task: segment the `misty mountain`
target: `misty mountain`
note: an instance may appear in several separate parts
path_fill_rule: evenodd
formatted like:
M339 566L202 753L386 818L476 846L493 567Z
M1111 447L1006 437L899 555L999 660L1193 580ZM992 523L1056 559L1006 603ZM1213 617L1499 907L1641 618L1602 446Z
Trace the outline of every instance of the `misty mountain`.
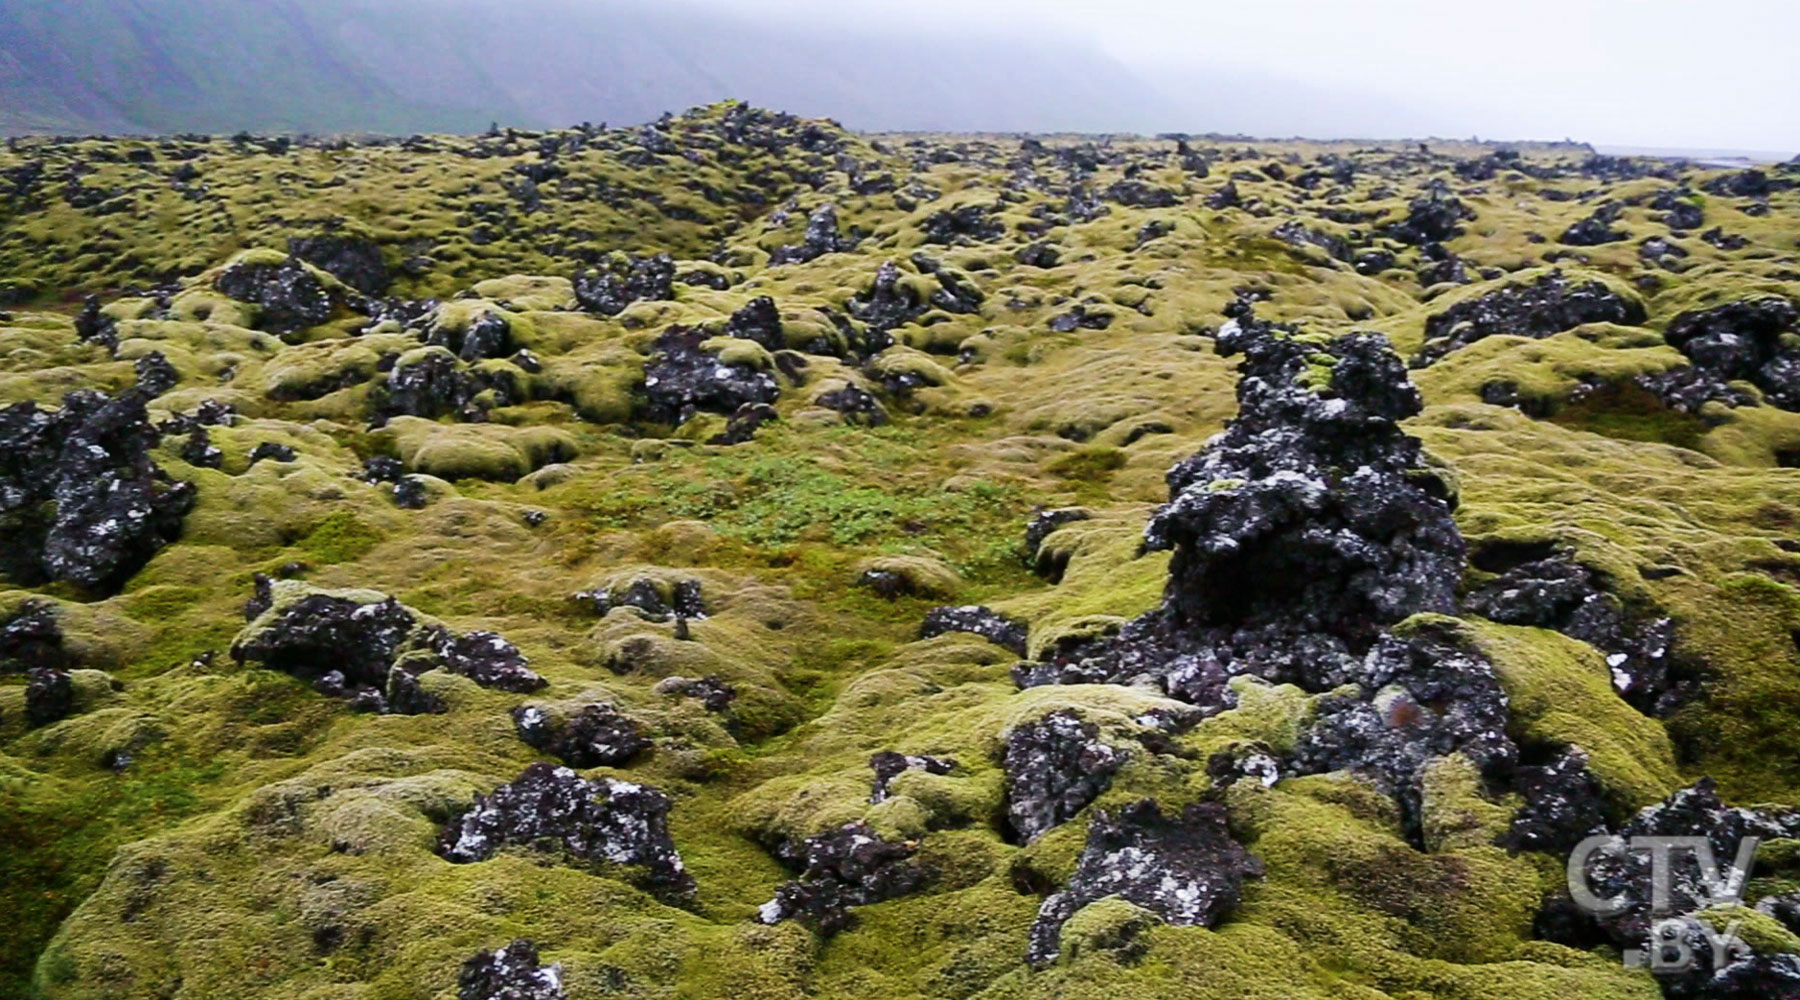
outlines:
M731 97L874 130L1152 130L1185 120L1175 102L1096 49L1044 39L961 33L957 25L886 25L860 30L761 20L741 12L647 0L8 0L0 6L0 132L30 132L472 131L496 121L527 127L647 121L669 110Z

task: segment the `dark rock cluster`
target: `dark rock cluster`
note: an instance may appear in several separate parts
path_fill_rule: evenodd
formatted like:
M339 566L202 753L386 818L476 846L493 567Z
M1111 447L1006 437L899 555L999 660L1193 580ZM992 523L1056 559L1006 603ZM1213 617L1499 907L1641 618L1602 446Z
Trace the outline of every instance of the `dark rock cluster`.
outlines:
M664 253L645 258L633 257L626 259L609 258L598 271L580 271L574 278L574 289L578 303L584 311L614 317L635 301L655 301L672 299L675 265L672 258Z
M1582 948L1605 943L1624 951L1628 964L1692 961L1684 969L1659 973L1658 980L1669 1000L1742 1000L1800 995L1800 955L1756 952L1727 934L1727 919L1720 919L1716 928L1705 927L1696 915L1734 888L1739 894L1750 871L1733 872L1746 839L1790 839L1800 835L1800 812L1791 808L1764 810L1725 806L1709 779L1702 781L1637 814L1573 865L1599 908L1581 906L1567 893L1552 898L1536 919L1541 937ZM1655 886L1656 852L1630 846L1631 837L1692 837L1705 839L1725 886L1712 885L1696 851L1671 849L1662 860L1670 869L1666 898L1660 898ZM1758 908L1777 915L1783 913L1781 898L1760 900Z
M679 580L672 585L666 600L655 581L642 576L621 587L598 588L574 594L574 599L590 606L596 614L603 616L615 607L632 607L648 620L662 622L672 618L702 619L707 617L699 580L692 579Z
M852 924L852 908L898 897L917 890L925 881L924 871L909 860L918 848L913 842L889 842L865 824L851 823L824 834L808 837L796 851L791 845L777 853L797 866L800 876L777 887L775 897L759 909L759 919L766 925L793 918L823 935L835 934Z
M1496 334L1543 338L1587 323L1606 322L1636 325L1646 317L1641 304L1622 297L1597 280L1574 284L1556 270L1529 284L1511 284L1490 293L1457 304L1426 319L1426 343L1412 363L1416 367L1426 366L1461 348Z
M708 337L703 330L673 326L655 340L653 354L645 369L645 402L641 416L650 422L679 425L702 411L728 415L737 414L742 407L772 404L780 393L774 374L742 364L726 364L716 355L701 348Z
M456 633L440 625L425 624L392 597L371 604L327 593L310 593L277 608L271 581L259 575L256 592L245 608L251 624L232 645L231 654L240 662L252 662L308 680L323 694L344 699L357 711L415 714L444 711L442 704L418 688L417 675L437 668L469 678L481 686L522 693L541 689L547 682L528 668L526 659L510 642L491 632Z
M288 334L319 325L330 319L334 306L329 290L298 258L291 256L280 264L258 262L235 264L220 274L215 283L217 290L229 298L260 306L259 328L278 334Z
M508 847L524 847L556 853L573 862L639 869L648 888L670 896L688 895L695 887L670 837L666 818L672 801L660 791L630 782L604 778L585 779L569 768L540 762L530 765L518 778L475 800L472 807L447 825L439 838L438 853L454 863L477 863Z
M1034 966L1045 966L1059 957L1061 926L1082 907L1113 895L1146 909L1170 924L1213 927L1239 904L1244 879L1262 876L1262 864L1230 836L1223 807L1210 803L1190 805L1178 816L1165 816L1154 800L1141 800L1113 813L1097 812L1090 822L1086 844L1070 883L1044 900L1030 932L1027 960Z
M926 614L920 630L920 639L931 638L949 632L965 632L978 635L1021 656L1026 653L1027 625L1024 621L1005 617L983 606L946 606L933 609Z
M1109 787L1113 776L1123 763L1126 754L1099 739L1099 728L1066 708L1013 728L1006 736L1002 762L1006 774L1007 810L1012 829L1021 843L1028 843L1071 818Z
M28 401L0 409L0 574L26 586L62 579L87 590L104 593L115 591L159 550L179 536L182 520L194 501L193 484L174 481L148 458L161 434L148 418L144 391L131 388L113 398L89 389L68 394L59 410L45 411Z
M583 706L571 716L559 718L540 705L527 704L514 709L512 715L518 737L528 745L551 754L570 767L583 769L604 766L623 766L652 745L636 721L620 713L609 703L591 703Z
M855 237L843 235L840 231L835 205L823 204L809 215L806 230L801 243L796 245L783 245L772 252L770 262L771 266L807 262L829 253L846 252L854 249L861 241Z
M1560 240L1563 244L1575 246L1593 246L1628 239L1630 234L1612 227L1620 212L1621 206L1615 202L1608 202L1600 206L1589 216L1573 224L1561 235Z
M392 283L392 277L380 246L369 240L341 234L330 233L309 237L296 237L288 239L288 251L292 256L315 266L365 295L378 296L384 294Z
M483 950L466 960L459 975L458 1000L565 1000L560 965L542 966L534 943L528 940L517 940L506 946L492 951Z
M1733 392L1724 383L1735 380L1755 383L1769 404L1785 410L1800 410L1800 348L1791 344L1800 319L1800 305L1779 296L1764 296L1734 301L1707 309L1684 312L1671 321L1664 332L1664 340L1687 356L1716 399Z
M871 756L869 766L875 775L870 798L871 803L880 803L888 797L891 780L910 770L920 770L930 774L943 775L951 773L956 767L956 760L928 755L907 755L892 751L879 751Z
M70 658L63 645L63 636L52 605L37 601L27 601L0 622L0 675L22 673L26 676L25 711L28 724L35 727L49 724L72 714L74 697L72 678L68 671Z
M451 415L466 421L484 422L489 407L510 405L523 401L525 396L512 372L503 369L491 371L470 368L458 363L457 358L447 351L434 350L394 365L383 385L385 394L381 409L382 416L407 415L435 419Z

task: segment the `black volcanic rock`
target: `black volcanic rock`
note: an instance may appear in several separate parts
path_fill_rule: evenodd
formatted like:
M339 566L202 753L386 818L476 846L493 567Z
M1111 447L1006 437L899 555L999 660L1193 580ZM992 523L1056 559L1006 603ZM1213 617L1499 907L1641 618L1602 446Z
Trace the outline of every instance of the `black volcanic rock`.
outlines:
M592 703L584 706L569 718L555 718L541 706L527 704L514 709L512 715L519 738L532 747L550 753L571 767L583 769L604 766L623 766L652 745L637 722L619 712L609 703Z
M230 298L260 306L259 327L272 333L288 334L319 325L330 319L333 309L332 299L324 284L295 257L291 256L280 264L260 262L235 264L221 273L214 283L218 291Z
M640 415L653 423L680 424L702 411L731 415L746 404L773 403L780 392L773 374L741 364L727 364L700 346L709 339L703 330L673 326L654 341L654 352L645 369L645 394L647 402Z
M1154 801L1144 799L1110 813L1098 812L1090 822L1086 844L1068 886L1044 899L1031 930L1026 960L1038 968L1053 962L1060 953L1059 935L1064 923L1085 905L1114 896L1140 906L1173 925L1214 927L1239 905L1244 879L1262 876L1264 866L1229 835L1224 808L1212 803L1191 805L1178 815L1166 817Z
M1003 762L1006 774L1007 809L1011 827L1022 843L1029 843L1047 831L1067 821L1110 786L1112 777L1124 760L1125 754L1100 740L1098 727L1068 710L1060 710L1014 728L1005 739Z
M949 632L965 632L978 635L1021 656L1025 655L1027 626L1025 622L1002 616L985 607L977 606L947 606L932 609L926 616L920 630L920 638L929 638Z
M338 234L324 234L310 237L296 237L288 239L288 251L292 256L311 264L330 274L350 287L366 295L377 296L385 294L392 283L392 277L384 259L380 246L369 240Z
M854 907L896 898L917 890L925 881L922 869L909 861L917 849L915 844L889 842L863 823L851 823L825 834L806 838L803 846L795 852L802 859L798 878L778 886L774 898L759 909L759 920L767 925L791 918L828 937L851 925Z
M528 940L517 940L506 946L492 951L482 950L464 962L458 981L458 1000L565 1000L560 965L542 967L535 944Z
M617 315L635 301L672 300L675 264L666 253L644 258L630 257L622 261L611 257L599 271L579 271L574 278L574 289L578 303L583 310L606 316Z
M1624 324L1642 323L1645 315L1642 305L1618 295L1600 281L1572 283L1558 270L1525 284L1510 284L1482 296L1459 303L1426 319L1426 342L1412 363L1416 368L1431 364L1452 352L1496 333L1541 338L1588 323L1605 322Z
M638 869L647 887L670 897L690 894L695 886L670 837L666 820L672 801L661 791L629 782L605 778L585 779L569 768L539 762L529 766L516 779L475 800L473 806L446 825L439 838L438 851L446 859L459 864L482 862L509 845L560 855L571 862Z

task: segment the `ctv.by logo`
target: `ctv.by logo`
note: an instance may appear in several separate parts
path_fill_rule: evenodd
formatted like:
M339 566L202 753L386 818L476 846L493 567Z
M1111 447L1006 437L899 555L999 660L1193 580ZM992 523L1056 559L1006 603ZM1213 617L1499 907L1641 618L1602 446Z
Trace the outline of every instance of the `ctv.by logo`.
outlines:
M1600 919L1643 907L1644 900L1634 899L1629 891L1607 899L1594 895L1587 876L1593 856L1649 855L1651 874L1649 949L1628 948L1623 957L1627 967L1646 967L1656 975L1693 971L1697 941L1712 949L1712 969L1721 969L1750 950L1736 935L1743 920L1734 918L1719 932L1693 914L1708 907L1741 905L1744 886L1760 842L1755 836L1741 839L1733 864L1722 876L1709 839L1698 836L1635 836L1626 838L1600 834L1583 840L1572 853L1567 866L1567 885L1575 904ZM1692 853L1699 876L1699 885L1685 883L1680 887L1684 902L1677 906L1674 859L1677 852Z

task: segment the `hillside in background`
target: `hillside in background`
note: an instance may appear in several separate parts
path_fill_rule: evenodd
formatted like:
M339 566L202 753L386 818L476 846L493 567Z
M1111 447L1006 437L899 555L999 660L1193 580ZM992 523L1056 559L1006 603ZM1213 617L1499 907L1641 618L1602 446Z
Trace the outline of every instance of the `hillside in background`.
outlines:
M469 132L495 121L525 127L648 121L667 109L734 97L810 115L835 117L859 128L918 130L1149 130L1179 118L1157 92L1097 51L944 32L804 29L649 0L319 0L11 0L0 7L0 133L146 133L268 131Z

